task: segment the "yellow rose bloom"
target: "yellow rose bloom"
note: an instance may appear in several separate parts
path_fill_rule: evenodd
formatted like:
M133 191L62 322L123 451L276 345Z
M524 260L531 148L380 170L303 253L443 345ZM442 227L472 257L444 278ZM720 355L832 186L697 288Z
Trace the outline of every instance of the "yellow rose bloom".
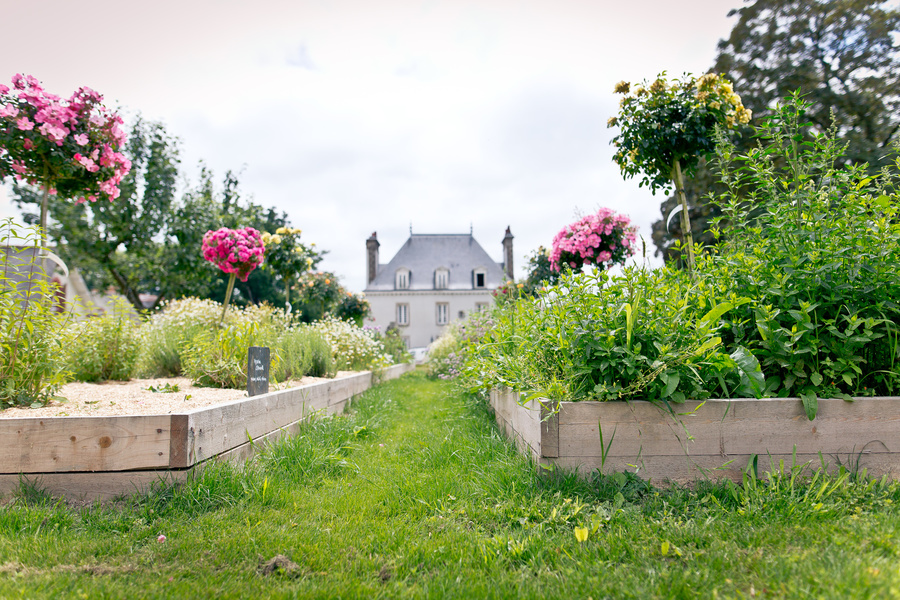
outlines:
M721 106L720 102L716 101L712 101L714 102L709 103L708 107L715 110L720 108Z
M612 127L617 126L618 122L616 117L610 117L607 122L607 127Z
M615 85L614 89L614 93L628 94L630 88L630 83L625 81L620 81Z
M271 234L267 232L263 232L260 237L264 245L268 244L271 238Z
M650 91L654 93L659 93L667 88L665 81L661 79L656 79L650 87Z
M282 235L288 233L288 232L287 228L283 227L278 227L280 228L276 229L276 234L278 234Z
M273 244L280 244L281 240L282 240L281 236L277 233L276 234L271 236L270 239Z

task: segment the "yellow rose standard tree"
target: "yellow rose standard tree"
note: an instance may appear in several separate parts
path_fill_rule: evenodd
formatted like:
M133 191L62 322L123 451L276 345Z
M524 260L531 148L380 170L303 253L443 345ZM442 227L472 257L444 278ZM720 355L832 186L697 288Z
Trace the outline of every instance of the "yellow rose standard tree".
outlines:
M617 84L614 91L625 96L621 99L619 114L608 121L608 127L618 127L620 131L611 142L616 148L613 158L625 178L640 176L640 187L647 185L654 194L659 190L668 191L673 183L679 200L681 213L682 229L685 233L683 244L687 252L687 269L693 278L695 267L693 241L684 188L683 173L692 176L700 158L714 154L716 144L715 133L717 128L727 131L748 123L752 115L742 104L731 83L719 75L710 73L697 77L687 74L679 80L667 80L663 72L652 83L646 82L633 88L630 83L623 81Z
M317 250L314 244L306 245L300 241L301 229L286 227L279 227L273 235L265 231L261 236L266 252L266 262L262 267L272 272L284 285L287 309L290 313L292 308L291 299L291 291L292 283L306 272L316 268L323 258L324 252Z

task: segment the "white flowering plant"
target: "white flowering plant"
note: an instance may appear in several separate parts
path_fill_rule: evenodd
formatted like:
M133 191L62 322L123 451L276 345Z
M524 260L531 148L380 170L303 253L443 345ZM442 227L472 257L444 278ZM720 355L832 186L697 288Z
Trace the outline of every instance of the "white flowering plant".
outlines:
M374 331L364 329L349 321L343 321L331 316L327 316L321 320L307 326L320 334L331 346L337 368L343 370L371 369L376 370L389 366L393 363L392 357L387 353L382 342L377 339L377 335Z

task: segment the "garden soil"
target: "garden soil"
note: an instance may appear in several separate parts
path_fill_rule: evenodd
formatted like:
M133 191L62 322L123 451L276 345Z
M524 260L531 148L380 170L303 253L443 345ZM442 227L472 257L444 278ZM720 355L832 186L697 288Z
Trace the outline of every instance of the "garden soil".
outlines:
M248 397L245 390L224 389L194 386L189 378L179 378L135 379L125 382L114 381L99 383L72 382L62 387L56 399L42 408L8 408L0 411L0 418L79 416L150 415L180 413ZM324 378L306 377L270 386L270 392L328 380ZM336 379L355 374L351 371L337 372ZM157 390L171 389L177 385L178 392L151 391L151 387Z

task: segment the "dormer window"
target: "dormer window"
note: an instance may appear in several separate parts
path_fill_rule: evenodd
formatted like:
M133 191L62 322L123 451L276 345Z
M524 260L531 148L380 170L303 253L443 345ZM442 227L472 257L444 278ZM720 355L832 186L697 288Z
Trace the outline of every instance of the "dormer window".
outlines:
M447 289L449 284L449 270L445 268L438 268L435 272L435 281L434 279L435 289L440 290Z
M486 287L486 270L482 268L473 270L473 287L476 289L482 289Z
M410 281L410 270L403 268L396 270L395 277L395 289L409 289Z

